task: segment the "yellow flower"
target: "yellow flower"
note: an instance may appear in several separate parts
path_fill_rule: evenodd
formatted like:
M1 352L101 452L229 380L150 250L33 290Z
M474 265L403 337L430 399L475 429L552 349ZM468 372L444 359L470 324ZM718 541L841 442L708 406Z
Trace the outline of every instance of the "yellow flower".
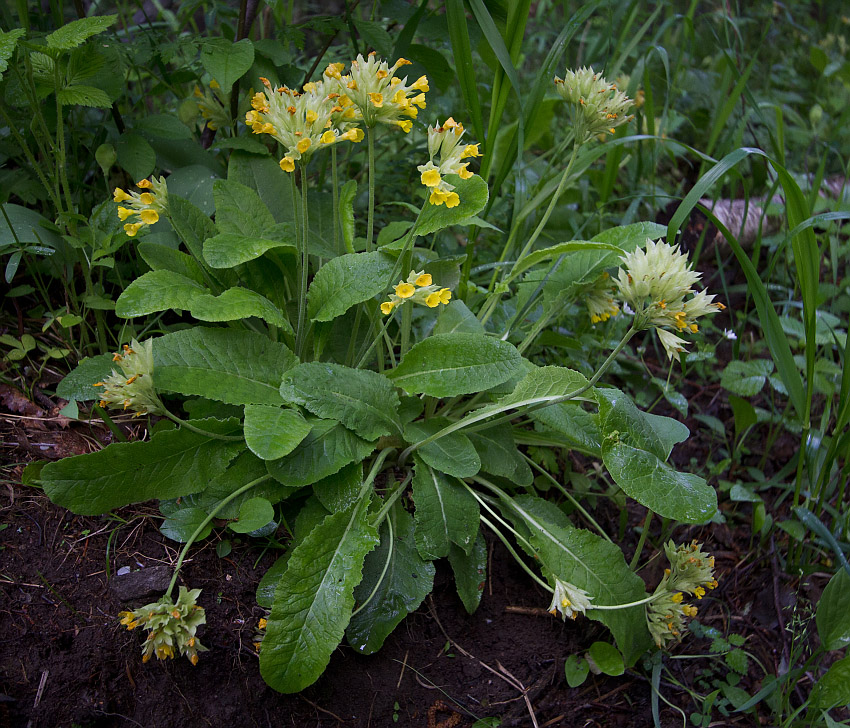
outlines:
M395 292L398 297L404 299L410 298L415 292L414 286L406 282L402 282L394 287Z
M419 287L428 286L432 284L432 277L430 274L422 273L415 280L414 284Z
M152 225L156 223L159 219L159 215L157 211L153 209L148 209L146 210L142 210L139 214L142 222L146 225Z
M118 207L118 211L119 219L122 221L126 220L130 216L135 214L135 211L124 207Z
M461 146L460 141L465 129L451 117L441 126L428 127L428 141L429 161L417 168L421 174L421 183L430 189L429 202L434 205L444 204L450 208L458 206L460 200L452 185L444 179L444 175L455 174L465 180L474 175L468 170L468 162L461 162L465 158L478 156L478 144ZM439 156L439 166L433 161Z
M377 108L383 108L383 95L379 93L369 93L368 97L372 104Z
M138 223L133 223L135 224L128 223L124 225L124 229L125 233L129 237L135 237L140 229L144 226L142 222Z
M143 179L136 185L143 190L152 190L140 193L134 192L129 193L119 188L114 190L113 201L129 203L127 207L119 206L117 210L119 218L122 222L137 214L140 221L126 223L124 227L125 233L130 237L135 237L143 227L155 224L159 219L161 214L167 213L167 187L164 177L151 180Z
M429 169L421 173L421 183L426 186L431 187L437 186L441 180L441 176L438 168L432 168L434 169Z
M381 311L386 315L390 313L397 307L409 301L434 308L442 304L447 304L451 299L451 291L447 288L438 289L433 283L431 274L420 271L412 270L405 281L401 281L394 288L395 293L390 295L390 300L381 304Z
M295 168L294 160L287 156L280 160L279 166L283 171L288 172L293 172Z
M388 315L392 312L395 307L395 303L391 301L386 301L381 304L380 309L384 315Z
M113 201L119 203L131 199L131 196L121 188L115 188L114 192Z
M680 591L676 593L675 592L671 598L673 602L678 604L682 603L683 599L683 595Z

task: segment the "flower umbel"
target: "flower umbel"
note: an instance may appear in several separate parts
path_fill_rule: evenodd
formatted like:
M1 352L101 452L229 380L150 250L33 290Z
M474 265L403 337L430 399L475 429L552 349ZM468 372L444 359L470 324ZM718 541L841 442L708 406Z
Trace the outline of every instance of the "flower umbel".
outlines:
M454 191L455 187L443 179L443 175L456 174L462 179L467 179L474 174L468 170L468 162L462 162L466 159L481 156L478 150L478 144L459 144L465 129L450 116L443 125L428 128L428 140L429 162L417 167L421 174L420 180L430 191L429 201L434 205L444 204L450 208L457 206L460 201L458 194ZM439 165L434 164L434 160L439 154Z
M181 585L176 603L168 596L133 611L123 611L118 615L121 619L121 624L129 630L141 627L150 633L142 647L142 659L145 663L154 655L159 659L174 658L177 653L186 656L194 666L198 662L198 652L208 651L196 637L197 628L205 623L205 610L196 604L201 589L188 590Z
M139 222L127 222L124 226L125 233L130 237L134 237L143 227L155 224L159 219L160 215L167 212L168 197L167 186L164 177L157 178L153 177L151 180L143 179L135 185L144 191L140 192L127 192L120 188L114 188L113 201L120 204L117 209L120 220L124 221L133 216L138 216ZM122 203L127 203L125 208Z
M614 133L614 128L630 121L633 117L629 115L633 102L612 83L608 82L600 73L595 73L592 67L588 68L583 67L577 71L567 70L564 79L555 76L554 82L559 93L572 107L573 119L577 143L583 143L594 135L602 133Z
M448 304L452 296L450 289L440 287L432 283L432 275L419 271L412 270L405 281L400 281L394 288L394 293L389 295L389 300L381 304L381 310L383 314L388 315L398 306L408 301L434 308L442 304Z
M124 345L123 352L116 353L113 358L120 368L121 374L113 369L112 373L101 382L94 383L94 387L103 387L100 403L101 407L120 407L125 410L132 409L137 416L145 414L159 414L165 410L156 393L153 381L153 363L152 348L153 340L149 339L141 344L135 338L130 345Z
M698 332L696 321L701 316L714 313L724 308L723 304L713 302L714 297L701 290L686 301L687 296L694 293L694 287L702 275L689 268L687 255L663 241L647 240L645 247L626 254L622 259L624 268L619 270L616 282L620 296L635 312L635 327L639 329L655 328L669 358L678 360L686 341L672 332Z
M555 578L555 586L553 599L547 611L556 616L560 612L563 620L570 618L575 620L579 613L584 614L588 608L592 608L591 602L592 598L583 590L570 583Z
M602 273L592 285L583 295L591 321L594 324L606 321L610 318L616 316L620 310L612 295L613 285L607 273Z
M341 75L345 65L332 62L325 71L325 76L336 81L341 100L347 99L365 125L371 129L379 123L398 127L407 133L412 129L411 118L416 118L419 110L426 107L425 94L429 89L427 77L423 75L411 84L407 84L407 77L399 78L395 74L403 66L410 65L410 61L400 57L391 67L372 52L365 58L359 54L351 64L349 74Z

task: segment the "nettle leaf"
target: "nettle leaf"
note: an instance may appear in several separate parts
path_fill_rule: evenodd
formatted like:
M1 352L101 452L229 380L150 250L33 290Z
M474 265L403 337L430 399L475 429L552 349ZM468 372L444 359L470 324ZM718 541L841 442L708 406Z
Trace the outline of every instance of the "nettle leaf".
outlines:
M367 512L368 499L364 499L350 511L329 515L292 551L286 570L278 583L260 654L260 670L265 681L277 691L294 694L315 682L325 669L332 653L343 637L354 603L354 590L361 579L364 559L378 542L377 531L369 523Z
M242 503L236 520L228 524L229 529L237 533L250 533L259 529L268 524L274 519L274 509L271 503L263 497L253 497L246 500Z
M481 468L481 459L469 438L463 432L455 432L448 436L442 437L417 449L418 456L428 465L443 473L460 478L473 477ZM404 435L406 442L415 443L435 434L452 423L446 418L435 417L428 420L411 423L405 427Z
M379 546L366 557L363 569L363 579L354 592L355 602L360 603L368 599L377 586L377 590L363 610L353 616L345 632L348 643L361 654L371 654L380 649L386 638L409 613L416 610L433 588L435 569L433 563L422 559L416 549L414 538L414 525L412 516L400 508L393 508L388 518L392 518L394 527L392 551L389 546L389 530L386 522L382 525Z
M308 305L307 314L313 321L330 321L343 314L356 304L366 301L383 292L389 288L394 262L391 257L378 251L365 253L347 254L332 259L317 272L308 291Z
M0 80L8 67L8 60L13 56L18 40L27 32L22 28L17 28L6 32L0 31Z
M60 51L70 50L79 46L89 38L103 32L115 23L118 15L109 15L107 16L95 16L78 19L67 24L55 31L47 35L45 39L49 48Z
M428 235L453 225L466 224L467 219L475 215L485 207L489 198L489 191L487 183L478 174L464 180L454 175L446 175L443 179L453 185L460 199L460 203L455 208L449 208L444 205L437 206L429 203L423 211L415 231L417 235L422 236Z
M479 392L507 381L521 366L522 357L512 344L486 335L464 333L434 335L417 344L410 349L396 368L385 374L408 393L423 393L438 397L448 397Z
M281 223L268 230L261 237L249 236L236 233L221 233L206 240L203 245L203 257L210 266L217 269L226 268L231 268L261 256L269 250L277 248L289 248L294 250L296 246L294 229L290 224Z
M823 592L817 607L816 616L817 629L823 648L827 650L838 650L850 645L850 611L848 607L850 603L850 576L845 568L840 568L830 580Z
M297 358L281 343L273 342L266 337L250 331L197 327L166 335L154 340L155 381L157 388L186 395L196 395L235 405L256 404L283 405L278 389L282 374L297 363Z
M246 443L251 451L263 460L274 460L284 457L293 451L309 433L312 427L297 410L263 405L246 405L245 410L244 428Z
M288 371L284 376L279 392L285 401L303 406L318 417L337 420L366 440L374 440L382 436L399 432L400 424L398 415L399 399L393 384L381 374L366 370L353 369L339 364L314 362L301 364Z
M58 385L56 391L57 396L67 400L85 401L99 399L100 395L98 388L94 387L94 383L103 381L116 367L112 354L102 354L82 360L75 369L70 372Z
M206 287L192 279L168 270L153 270L144 274L132 282L121 294L116 302L115 312L119 317L130 318L171 309L190 310L197 299L209 294Z
M79 105L96 108L109 108L112 102L108 95L101 89L86 85L80 84L71 84L57 91L57 99L59 103L65 106Z
M337 421L313 418L307 418L312 427L311 431L293 453L281 459L267 462L268 472L283 484L293 486L309 485L337 472L350 463L363 461L374 449L374 444L360 438Z
M221 233L229 233L244 237L263 238L265 232L276 225L273 215L254 190L238 182L229 180L216 180L213 185L213 193L216 210L216 226Z
M452 544L448 555L448 559L453 571L457 592L467 612L471 614L476 611L480 603L486 581L487 553L487 547L483 534L479 531L468 554L462 549L456 545Z
M415 472L412 483L415 508L415 540L417 549L422 559L431 560L448 555L453 542L467 552L471 549L478 531L480 514L477 501L460 482L432 468L414 454Z
M181 497L202 490L213 477L225 470L228 464L245 446L242 442L224 441L183 429L160 431L147 442L116 443L98 452L68 458L47 464L40 475L47 496L55 503L82 515L93 515L105 513L114 508L155 498L164 499ZM192 422L195 426L219 434L235 434L240 430L237 420L224 421L209 419Z
M531 485L533 481L533 474L529 466L517 449L510 425L504 424L474 432L467 435L478 454L481 462L481 469L490 474L504 478L522 487Z
M254 50L253 43L247 38L234 43L221 37L205 40L201 50L201 63L210 76L219 83L224 91L228 92L236 81L249 71L254 61Z
M143 241L137 245L137 251L148 266L154 271L161 270L170 271L190 279L200 285L204 285L203 269L192 256L167 246Z
M191 302L190 311L193 317L201 321L216 322L241 320L250 317L257 317L289 334L294 335L292 327L279 308L262 295L246 288L237 287L226 290L217 296L206 294L195 297Z
M507 504L529 529L529 539L544 567L555 576L584 590L593 598L593 603L601 605L615 605L639 600L646 596L644 583L626 564L622 551L614 544L587 530L569 527L547 518L548 511L540 499L529 496L516 496ZM610 629L627 663L631 664L648 649L650 637L645 624L644 606L639 606L628 609L607 611L588 611L587 616L604 624Z
M758 394L763 388L769 375L773 372L774 364L770 359L755 359L747 362L741 361L731 361L724 370L721 376L721 385L727 390L744 397L752 397Z

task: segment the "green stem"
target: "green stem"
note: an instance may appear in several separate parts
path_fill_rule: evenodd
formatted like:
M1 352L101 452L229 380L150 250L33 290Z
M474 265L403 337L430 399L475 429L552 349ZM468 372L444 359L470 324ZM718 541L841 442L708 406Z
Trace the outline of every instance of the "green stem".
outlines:
M186 421L181 419L167 410L163 409L163 414L177 424L197 434L224 441L240 441L245 439L242 435L224 435L207 431L199 428Z
M386 498L382 507L372 520L372 526L377 527L385 517L395 501L399 498L406 488L413 476L413 472L409 472L403 481L397 485L390 495Z
M393 317L392 312L382 324L377 335L359 359L355 367L357 369L361 368L366 362L371 353L380 340L385 335L389 325L391 322Z
M354 253L354 249L348 250L340 250L339 242L340 236L339 205L338 173L337 160L337 149L335 143L331 148L332 182L333 222L334 248L335 252L340 255L345 252Z
M119 442L126 442L127 438L124 434L108 414L105 409L96 404L95 403L93 409L100 417L106 426Z
M375 174L374 131L373 127L367 126L366 131L367 136L369 184L369 196L367 226L366 251L371 252L373 243L374 223L375 191Z
M169 598L175 586L179 572L190 547L212 520L213 520L223 507L243 493L267 480L271 479L271 475L267 474L241 487L219 502L209 514L199 525L187 541L180 553L174 568L173 575L164 597Z
M508 541L506 537L501 533L495 525L482 515L479 520L490 529L501 541L506 548L516 561L536 583L549 592L554 594L554 589L550 586L537 575L533 571L522 559Z
M388 525L388 542L387 557L381 573L372 591L363 603L350 614L352 618L363 610L371 601L375 596L383 581L392 560L394 549L394 537L392 519L390 516L386 521Z
M303 356L303 349L306 336L305 328L306 314L306 303L309 261L308 240L308 232L309 228L307 191L308 183L306 172L306 164L301 164L301 194L302 220L300 285L299 289L298 312L298 317L296 333L296 354L301 360Z
M630 569L634 571L636 568L643 550L647 537L650 523L652 519L653 512L649 509L646 517L636 550L630 563Z

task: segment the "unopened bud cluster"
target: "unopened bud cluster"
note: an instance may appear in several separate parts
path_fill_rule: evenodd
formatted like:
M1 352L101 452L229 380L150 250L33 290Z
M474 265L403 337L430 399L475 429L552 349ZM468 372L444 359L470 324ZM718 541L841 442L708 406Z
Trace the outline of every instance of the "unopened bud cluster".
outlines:
M112 358L121 370L120 374L113 369L111 375L94 384L95 387L103 387L99 404L103 407L110 407L133 410L138 415L163 413L164 409L154 389L153 376L153 367L152 338L140 344L135 338L130 345L124 345L122 352L117 352Z
M555 578L555 585L553 598L548 611L555 616L560 613L564 622L568 617L575 620L578 614L584 614L588 608L592 608L591 599L587 592L568 582Z
M567 70L563 79L555 77L554 82L559 94L572 106L575 135L577 143L583 143L592 136L602 133L614 133L615 128L630 121L633 117L629 115L633 102L612 83L608 81L599 73L594 72L593 68L583 67L576 71Z

